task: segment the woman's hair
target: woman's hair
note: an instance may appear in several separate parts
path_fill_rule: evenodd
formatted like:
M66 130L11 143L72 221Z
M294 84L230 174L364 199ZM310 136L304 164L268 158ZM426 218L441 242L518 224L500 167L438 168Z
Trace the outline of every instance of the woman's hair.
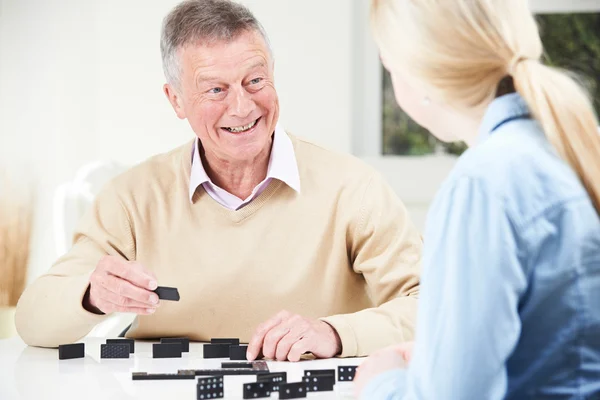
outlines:
M502 79L508 75L512 77L516 90L524 99L550 141L557 151L572 167L587 190L596 210L600 215L600 136L598 121L586 92L566 73L541 63L543 48L537 26L525 0L371 0L371 22L375 38L390 68L422 80L435 91L434 95L457 109L467 109L479 106L494 96Z

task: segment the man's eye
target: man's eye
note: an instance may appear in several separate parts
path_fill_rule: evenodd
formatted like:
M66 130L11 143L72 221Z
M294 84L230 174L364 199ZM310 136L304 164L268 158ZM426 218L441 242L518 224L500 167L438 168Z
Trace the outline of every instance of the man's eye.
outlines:
M254 78L256 79L252 79L250 82L250 84L257 84L261 82L262 80L262 78Z
M209 90L209 93L218 94L222 92L222 88L214 88Z

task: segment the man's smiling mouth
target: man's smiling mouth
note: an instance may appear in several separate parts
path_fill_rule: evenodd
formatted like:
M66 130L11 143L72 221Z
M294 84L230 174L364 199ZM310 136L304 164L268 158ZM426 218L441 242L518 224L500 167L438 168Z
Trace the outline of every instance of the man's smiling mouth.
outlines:
M248 124L249 125L234 127L224 127L222 128L232 133L240 133L245 132L251 129L257 124L260 119L259 117L258 119Z

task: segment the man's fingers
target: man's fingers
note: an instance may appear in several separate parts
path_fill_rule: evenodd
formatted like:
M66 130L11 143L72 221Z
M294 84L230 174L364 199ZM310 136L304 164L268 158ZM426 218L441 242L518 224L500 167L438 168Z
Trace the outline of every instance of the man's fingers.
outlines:
M282 311L270 319L263 323L258 326L254 334L249 343L247 353L247 360L251 361L255 360L258 355L263 347L263 343L266 335L270 330L281 323L286 316L291 315L286 311Z
M121 297L125 297L129 299L133 300L146 306L153 307L157 305L159 300L157 294L141 288L134 285L130 282L112 275L106 275L98 279L101 286L107 290Z
M255 360L258 354L261 350L265 335L275 324L273 320L270 320L258 326L250 341L249 342L247 352L247 360L251 361Z
M288 355L292 346L306 335L309 330L310 326L304 319L298 316L294 316L287 321L287 324L289 332L280 339L276 347L274 358L279 361L284 361L288 360Z
M289 321L283 321L283 322L270 330L266 335L263 344L262 349L264 356L268 359L276 360L276 352L281 340L291 332ZM284 355L287 356L287 353Z
M127 297L121 296L104 288L105 287L99 287L97 291L98 297L105 301L118 307L127 308L152 309L156 309L157 305L149 305L145 303L137 301L133 299Z
M287 359L292 362L298 362L301 358L301 356L307 352L311 352L311 341L307 338L302 338L294 343L291 347L289 352L287 356Z
M277 325L273 326L264 336L263 342L261 346L264 357L268 359L274 359L275 355L275 351L278 343L281 338L289 332L289 328L285 325L285 321L283 321Z
M152 291L156 289L158 286L157 278L153 271L150 270L146 268L141 264L136 262L132 263L132 268L136 269L144 275L144 278L148 278L147 286L142 286L145 288Z
M151 270L148 269L141 264L139 264L139 267L145 274L151 278L151 280L157 281L158 280L155 273ZM156 288L158 285L153 289L148 288L151 290L157 289ZM133 264L137 264L139 263L135 263Z
M154 313L155 309L148 308L126 307L118 306L107 302L105 303L101 302L100 304L103 309L109 309L108 313L116 312L127 313L133 313L137 315L150 315Z
M132 263L113 257L110 258L106 258L102 261L105 271L115 276L122 278L139 287L149 290L154 290L157 286L156 278L139 263Z
M140 315L147 315L155 313L155 308L148 307L143 305L139 306L133 300L125 299L127 301L117 300L111 296L116 296L115 294L101 287L97 287L91 291L93 291L98 299L96 307L106 314L115 312L134 313ZM114 303L110 300L116 301Z
M291 349L294 344L303 338L302 333L299 329L292 328L292 330L282 338L277 345L275 353L275 359L278 361L287 361Z

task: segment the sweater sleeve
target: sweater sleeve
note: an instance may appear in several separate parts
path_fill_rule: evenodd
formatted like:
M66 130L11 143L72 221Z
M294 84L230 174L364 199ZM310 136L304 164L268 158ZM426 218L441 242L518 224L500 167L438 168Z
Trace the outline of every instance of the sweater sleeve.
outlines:
M69 252L57 260L51 268L26 288L18 303L15 318L17 330L22 339L29 345L47 347L56 347L61 344L73 343L88 334L94 326L106 319L108 315L98 315L88 312L82 305L83 297L89 285L89 279L99 260L106 255L116 255L132 261L135 257L134 233L128 215L121 202L113 185L109 184L104 188L79 224L74 236L73 245Z
M360 209L350 227L348 235L348 249L354 271L364 277L371 298L376 307L350 314L336 315L321 319L334 327L340 336L343 349L341 357L366 356L376 350L390 345L413 340L416 317L422 247L422 238L412 223L405 207L397 196L379 174L375 174L367 186L362 199Z

